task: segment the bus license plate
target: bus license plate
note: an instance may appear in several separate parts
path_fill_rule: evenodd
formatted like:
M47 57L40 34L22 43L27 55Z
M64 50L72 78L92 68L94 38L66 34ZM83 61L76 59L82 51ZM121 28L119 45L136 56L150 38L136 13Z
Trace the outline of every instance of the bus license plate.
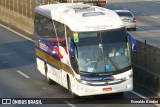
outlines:
M104 88L101 90L106 91L112 91L112 88L110 87L108 88Z

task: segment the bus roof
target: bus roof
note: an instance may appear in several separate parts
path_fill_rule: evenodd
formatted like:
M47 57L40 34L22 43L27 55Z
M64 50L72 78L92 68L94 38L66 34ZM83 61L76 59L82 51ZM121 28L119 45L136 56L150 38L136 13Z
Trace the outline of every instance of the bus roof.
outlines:
M119 17L114 11L100 7L96 6L91 6L86 4L76 3L61 3L57 4L52 4L39 6L35 8L35 12L42 15L52 19L56 21L60 22L68 26L72 31L79 32L95 31L113 29L123 27L124 27L122 20Z

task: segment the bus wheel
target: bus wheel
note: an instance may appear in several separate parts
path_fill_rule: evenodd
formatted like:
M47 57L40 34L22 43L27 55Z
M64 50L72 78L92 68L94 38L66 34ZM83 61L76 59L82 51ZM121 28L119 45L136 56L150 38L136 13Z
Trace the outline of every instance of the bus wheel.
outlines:
M69 76L67 76L68 88L70 94L71 94L73 98L77 98L78 96L72 92L71 82L69 78Z
M47 83L50 85L51 85L55 82L52 80L51 80L48 74L49 74L48 71L47 65L45 63L45 70Z

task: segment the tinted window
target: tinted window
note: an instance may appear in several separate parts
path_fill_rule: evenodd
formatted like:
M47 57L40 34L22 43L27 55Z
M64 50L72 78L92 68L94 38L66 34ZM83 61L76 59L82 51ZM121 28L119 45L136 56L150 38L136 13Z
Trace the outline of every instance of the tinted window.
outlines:
M54 22L56 29L57 35L59 39L65 38L65 29L64 24L54 21Z
M75 42L75 43L78 58L77 56L77 58L78 68L80 72L97 73L103 73L119 71L128 68L130 65L130 59L129 49L127 44L127 40L126 29L124 28L121 28L117 29L104 31L94 32L82 32L78 33L78 37L75 36L75 38L79 40ZM105 67L107 66L108 68Z
M81 46L94 45L99 44L100 40L100 34L104 44L107 44L121 42L126 42L126 32L125 30L121 28L121 29L112 30L101 32L96 32L92 33L94 32L79 33L79 42L75 43L78 45L76 46ZM89 43L88 41L89 39Z
M43 16L36 14L35 21L34 20L35 24L35 33L39 35L40 36L47 38L55 38L56 37L55 32L55 30L53 26L52 20L49 19Z
M117 12L118 15L121 16L133 17L131 13L129 12Z
M42 37L47 38L56 38L56 34L57 32L57 37L60 39L65 38L65 29L64 24L58 22L56 21L52 21L54 20L45 17L38 14L35 14L35 18L34 22L35 26L35 33Z

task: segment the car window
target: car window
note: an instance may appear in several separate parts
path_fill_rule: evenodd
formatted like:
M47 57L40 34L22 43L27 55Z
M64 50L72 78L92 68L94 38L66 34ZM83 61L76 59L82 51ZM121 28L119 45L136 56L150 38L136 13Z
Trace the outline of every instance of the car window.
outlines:
M117 12L118 15L121 16L133 17L131 13L129 12Z

